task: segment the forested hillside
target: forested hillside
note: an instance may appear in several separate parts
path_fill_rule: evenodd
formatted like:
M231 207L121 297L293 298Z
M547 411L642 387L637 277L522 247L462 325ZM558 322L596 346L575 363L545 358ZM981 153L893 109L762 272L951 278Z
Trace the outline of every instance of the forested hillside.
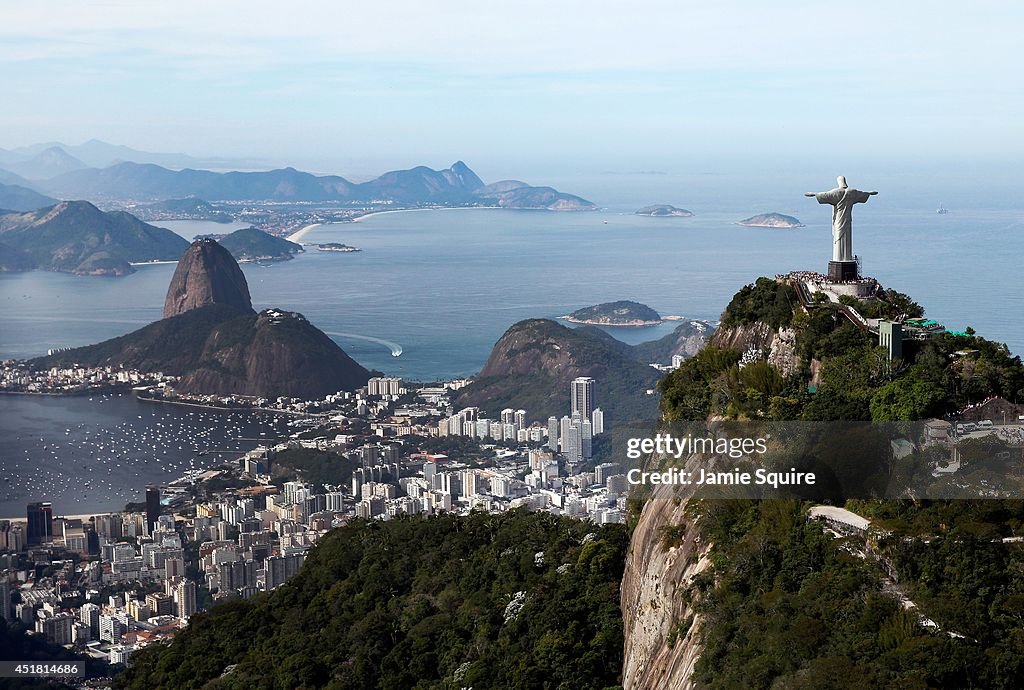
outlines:
M184 688L250 689L349 688L558 688L570 690L616 686L622 660L623 640L618 595L627 535L621 525L600 526L543 513L512 512L501 515L409 517L383 522L358 520L331 533L311 552L300 572L280 588L246 601L228 602L200 615L168 645L149 648L133 656L131 668L115 682L121 689Z
M668 536L696 527L710 546L711 567L691 582L678 583L700 621L695 643L701 647L692 679L709 688L1024 688L1024 546L1014 540L1024 526L1024 500L985 500L978 494L974 500L948 501L859 499L839 503L871 521L868 533L838 538L807 518L808 502L775 500L690 500L685 524L662 528ZM940 333L905 345L903 357L892 361L871 335L840 314L843 307L853 307L866 317L921 316L924 310L906 295L886 290L877 301L830 304L819 295L810 311L802 309L789 285L763 278L739 291L723 314L721 330L759 329L795 337L788 375L767 360L768 353L709 345L661 382L662 410L667 420L725 419L890 422L943 416L996 395L1018 404L1024 397L1024 365L1004 346L973 334ZM682 620L674 631L680 638L688 632L693 620ZM906 609L900 599L914 602L916 608Z

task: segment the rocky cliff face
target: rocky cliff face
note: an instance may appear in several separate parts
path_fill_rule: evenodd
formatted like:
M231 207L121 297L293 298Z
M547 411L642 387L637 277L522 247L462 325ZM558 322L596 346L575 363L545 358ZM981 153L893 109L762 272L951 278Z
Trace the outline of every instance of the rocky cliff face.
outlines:
M688 320L684 320L670 333L657 340L641 343L633 346L634 355L642 362L669 364L675 355L680 355L687 358L696 354L708 341L716 327L707 322Z
M701 653L699 638L702 620L687 592L694 578L709 567L708 553L710 545L702 540L691 520L686 515L687 495L673 492L672 487L663 486L645 501L638 523L632 535L621 590L621 600L625 629L623 684L624 690L690 690L696 686L692 678L694 667ZM736 350L749 360L767 360L786 374L797 370L800 362L796 352L796 332L791 328L774 328L760 321L744 325L719 327L710 337L708 345ZM658 466L656 457L647 465ZM677 536L666 540L668 532Z
M730 349L740 352L745 359L755 360L764 359L775 366L786 376L794 372L799 368L799 360L796 350L796 331L791 328L774 328L763 322L757 322L739 326L719 327L711 337L709 344L716 347Z
M686 499L675 500L668 491L647 501L631 539L621 590L621 606L624 618L625 645L622 684L625 690L688 690L695 687L691 679L694 666L700 654L698 639L701 621L690 600L682 595L694 578L708 568L707 544L702 541L685 514ZM667 527L686 531L679 544L667 545L662 538Z
M245 277L236 261L226 249L213 240L206 239L194 241L180 258L167 293L162 317L167 318L181 314L189 310L213 304L225 304L241 311L252 311L251 299Z

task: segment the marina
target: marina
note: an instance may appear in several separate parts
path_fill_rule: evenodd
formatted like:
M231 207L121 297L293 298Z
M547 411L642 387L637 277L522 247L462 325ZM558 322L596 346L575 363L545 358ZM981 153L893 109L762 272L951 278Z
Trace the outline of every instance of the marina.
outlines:
M87 397L21 396L0 396L0 434L6 441L0 452L0 464L5 471L0 483L0 516L23 517L25 504L36 500L52 500L56 514L109 512L123 509L126 503L141 501L146 484L166 483L216 467L263 442L268 442L288 431L286 421L272 414L144 404L130 394Z

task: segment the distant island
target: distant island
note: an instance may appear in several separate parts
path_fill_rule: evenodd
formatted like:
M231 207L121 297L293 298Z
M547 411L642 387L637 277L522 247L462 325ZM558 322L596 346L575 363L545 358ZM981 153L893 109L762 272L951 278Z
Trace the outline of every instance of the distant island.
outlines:
M658 312L646 305L633 301L621 300L613 302L600 304L580 309L562 318L571 323L608 326L635 327L646 327L660 324L664 320Z
M644 207L635 211L635 215L654 217L690 217L694 215L691 211L670 205L665 204L661 205L653 205Z
M751 227L786 228L805 227L796 217L772 212L755 215L735 223L740 226Z
M318 251L348 253L362 251L358 248L339 243L326 243L322 244L318 244L317 247Z
M591 202L575 195L562 193L550 187L536 187L517 180L505 180L480 187L473 191L474 196L482 202L504 208L561 211L590 211L597 210L597 206Z

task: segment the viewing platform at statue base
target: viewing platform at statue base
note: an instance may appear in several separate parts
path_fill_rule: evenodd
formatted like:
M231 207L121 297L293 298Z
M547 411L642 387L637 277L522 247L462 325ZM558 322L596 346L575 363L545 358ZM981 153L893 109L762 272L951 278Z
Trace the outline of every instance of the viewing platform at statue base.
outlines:
M837 302L839 297L843 295L860 299L869 299L875 297L881 287L876 279L869 277L858 277L841 281L820 273L808 271L799 271L776 277L780 279L799 282L806 291L806 295L811 296L818 292L826 294L832 302Z
M839 282L856 281L859 277L859 268L857 260L850 260L846 261L829 261L828 266L828 275L829 279Z

